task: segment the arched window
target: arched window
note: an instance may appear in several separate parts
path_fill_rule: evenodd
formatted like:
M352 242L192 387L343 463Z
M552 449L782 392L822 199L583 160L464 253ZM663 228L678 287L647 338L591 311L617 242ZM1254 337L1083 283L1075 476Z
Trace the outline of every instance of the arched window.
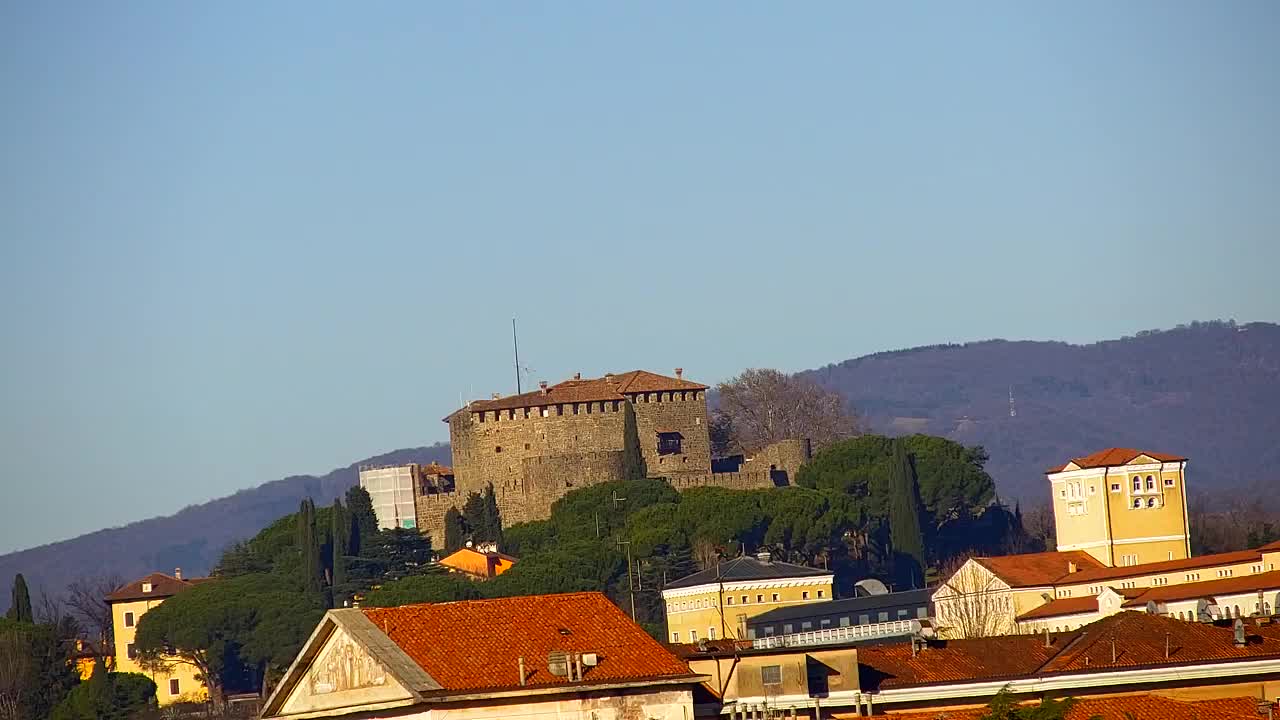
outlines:
M1133 489L1136 493L1141 491L1141 479L1138 477L1133 477Z
M1135 498L1133 501L1133 507L1136 508L1141 508L1142 506L1142 502L1140 498Z
M1155 482L1152 476L1148 475L1146 478L1146 489L1150 491L1155 489Z
M1147 503L1147 507L1152 508L1156 507L1156 502L1157 502L1155 498L1148 498Z
M1235 605L1234 607L1235 615L1236 619L1241 617L1241 613L1239 605Z

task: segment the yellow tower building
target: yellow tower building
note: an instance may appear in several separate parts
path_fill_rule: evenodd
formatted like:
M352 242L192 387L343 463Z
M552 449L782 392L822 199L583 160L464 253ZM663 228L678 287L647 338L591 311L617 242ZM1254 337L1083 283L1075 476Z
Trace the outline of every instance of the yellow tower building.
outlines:
M1058 551L1084 551L1108 567L1126 566L1190 558L1189 532L1185 478L1186 458L1159 453L1123 448L1110 448L1071 461L1048 472L1056 526Z
M191 701L204 701L207 697L207 688L197 677L195 669L187 664L175 662L166 671L156 672L145 670L139 665L134 645L137 624L144 614L167 599L208 579L204 578L182 580L180 570L175 570L174 576L156 572L125 585L107 596L112 612L115 649L114 671L141 673L151 678L157 684L157 698L160 705Z

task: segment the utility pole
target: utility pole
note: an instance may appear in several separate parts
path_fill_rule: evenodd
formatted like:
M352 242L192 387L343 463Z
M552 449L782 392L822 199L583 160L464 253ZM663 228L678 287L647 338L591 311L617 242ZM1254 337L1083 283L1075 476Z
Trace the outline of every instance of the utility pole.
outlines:
M516 329L516 319L514 316L512 320L513 336L514 360L517 385L517 395L522 393L520 374L520 366L518 352L518 341Z
M632 563L630 549L630 541L626 541L618 540L617 545L626 545L626 555L628 575L629 594L632 620L636 622L636 615L634 587L632 572Z

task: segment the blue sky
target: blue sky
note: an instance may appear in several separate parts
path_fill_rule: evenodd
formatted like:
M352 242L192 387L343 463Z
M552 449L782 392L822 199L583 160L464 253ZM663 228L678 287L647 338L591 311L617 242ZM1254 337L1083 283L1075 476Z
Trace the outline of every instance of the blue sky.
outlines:
M0 553L160 514L288 474L325 471L378 452L446 439L442 418L464 396L511 390L510 317L520 316L522 357L534 380L643 367L715 382L751 365L800 370L883 349L997 336L1091 341L1197 319L1278 320L1274 275L1280 264L1280 4L1176 2L950 3L17 3L0 4L0 364L0 454L5 492Z

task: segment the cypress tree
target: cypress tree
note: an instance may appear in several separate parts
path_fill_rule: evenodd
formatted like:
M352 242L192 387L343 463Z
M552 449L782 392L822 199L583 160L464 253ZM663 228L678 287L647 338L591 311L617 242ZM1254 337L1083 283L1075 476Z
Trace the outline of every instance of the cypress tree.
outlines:
M331 583L333 590L334 605L339 605L344 593L343 588L346 583L346 561L348 534L350 530L350 524L340 499L335 499L331 515L331 566L332 570Z
M18 622L29 623L34 623L34 615L27 584L23 575L19 572L15 577L12 588L11 606L6 616Z
M481 509L483 530L476 539L477 542L492 542L500 546L502 542L502 523L494 489L490 482L482 495L483 504Z
M920 521L920 502L918 486L911 460L902 441L894 441L891 470L890 539L895 577L900 589L923 587L924 544Z
M377 517L372 505L372 501L368 491L358 485L349 489L346 494L346 504L348 511L354 518L360 534L360 546L366 546L369 542L379 531L379 527ZM357 547L353 543L352 548Z
M323 591L323 569L321 563L320 545L315 526L315 503L309 498L302 501L297 518L297 542L301 557L301 565L300 569L303 586L306 591L319 593Z
M461 548L465 540L466 529L462 515L456 508L449 508L444 517L444 548L447 553L451 553Z

